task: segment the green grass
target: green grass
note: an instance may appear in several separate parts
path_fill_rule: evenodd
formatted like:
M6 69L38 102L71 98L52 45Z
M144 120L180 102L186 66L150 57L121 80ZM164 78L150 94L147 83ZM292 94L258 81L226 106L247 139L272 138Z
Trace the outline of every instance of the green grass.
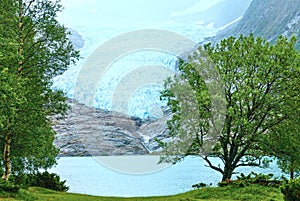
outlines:
M262 185L250 185L245 187L235 187L231 186L223 187L211 187L189 191L189 192L172 196L148 197L121 198L119 197L103 197L69 193L62 192L58 192L46 189L34 187L29 188L29 190L22 190L13 198L2 198L0 193L0 200L6 201L27 200L33 200L37 199L41 201L107 201L140 201L144 200L149 201L211 201L283 201L283 196L278 188L261 186Z

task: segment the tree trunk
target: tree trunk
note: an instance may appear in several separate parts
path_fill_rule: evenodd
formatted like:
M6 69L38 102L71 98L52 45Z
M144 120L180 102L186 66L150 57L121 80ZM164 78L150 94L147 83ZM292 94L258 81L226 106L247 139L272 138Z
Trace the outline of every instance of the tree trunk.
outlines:
M9 133L7 133L5 137L5 142L3 156L4 169L4 173L2 177L2 179L7 181L9 179L11 172L11 164L10 155L11 139L11 134Z
M290 168L290 180L294 179L294 163L295 162L291 161Z
M222 179L222 182L227 181L229 181L230 180L233 173L233 169L228 167L228 165L225 165Z

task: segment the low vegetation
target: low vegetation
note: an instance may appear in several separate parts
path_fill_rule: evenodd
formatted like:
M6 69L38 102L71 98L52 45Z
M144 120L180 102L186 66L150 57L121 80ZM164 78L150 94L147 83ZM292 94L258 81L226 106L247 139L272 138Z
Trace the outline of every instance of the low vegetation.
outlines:
M288 182L282 186L280 187L281 191L284 195L284 200L287 201L293 201L300 200L300 178L296 179L294 179Z
M11 181L18 186L20 186L23 188L27 188L32 186L45 188L57 191L65 191L65 192L69 190L68 186L65 185L66 181L61 181L60 176L54 173L50 173L46 171L41 173L39 172L32 174L20 174L16 176L14 175L12 176Z
M13 201L16 200L33 200L62 201L78 201L82 200L87 201L116 201L114 200L123 201L140 201L144 200L149 201L200 201L204 200L215 201L277 201L283 201L283 194L281 194L280 189L275 187L263 186L255 184L250 184L250 185L243 187L238 188L230 185L225 187L209 187L195 190L185 193L172 196L146 197L123 198L117 197L104 197L85 195L55 191L37 187L31 187L27 190L22 189L16 194L11 194L14 198L4 198L8 196L1 193L0 192L1 200Z

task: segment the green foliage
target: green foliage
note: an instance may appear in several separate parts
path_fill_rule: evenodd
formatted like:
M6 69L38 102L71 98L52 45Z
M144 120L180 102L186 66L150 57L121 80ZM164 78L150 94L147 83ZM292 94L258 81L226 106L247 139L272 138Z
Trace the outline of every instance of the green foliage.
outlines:
M292 179L296 178L300 176L300 165L299 161L295 161L292 157L292 159L287 159L279 158L277 162L278 166L282 171L283 172L290 175L290 179ZM298 152L298 150L295 151Z
M187 59L180 61L179 67L180 73L172 79L167 80L162 96L168 103L173 113L172 119L168 123L171 134L175 140L169 143L164 144L164 152L163 161L174 162L190 154L196 154L202 156L209 166L223 175L223 181L231 178L235 168L242 166L264 166L264 156L268 154L263 145L263 139L274 134L273 129L294 116L290 111L299 111L296 103L300 101L299 96L300 59L299 54L294 48L296 38L288 39L284 37L279 37L275 45L271 45L264 39L250 35L237 38L231 37L223 40L215 46L208 44L204 45L205 53L201 47ZM223 168L219 165L212 164L210 156L219 157L224 164ZM221 93L215 93L211 88L218 88L218 83L223 86L224 100ZM183 145L188 146L185 153L177 154L173 150L182 150ZM216 111L213 105L223 105L224 111ZM215 121L214 116L224 116ZM223 127L215 129L217 124ZM223 124L219 123L223 118ZM214 76L208 77L216 74L220 76ZM211 131L215 132L211 136ZM217 73L214 68L218 69Z
M253 184L258 184L266 186L279 187L282 183L283 181L279 179L276 178L275 179L273 174L267 174L257 173L251 172L250 174L246 175L245 176L242 172L240 175L241 176L237 176L237 180L242 181Z
M19 186L12 183L8 181L6 181L0 180L0 191L6 191L4 192L14 193L18 192L20 188Z
M212 183L208 185L208 184L201 182L193 185L192 186L192 187L198 189L198 188L202 188L210 186L212 186Z
M226 181L223 181L218 183L218 186L221 187L231 186L239 188L245 187L249 185L250 183L246 181L242 180L230 180Z
M32 186L45 188L57 191L68 191L69 187L65 185L66 181L61 181L60 176L54 173L50 173L46 171L41 173L40 172L32 174L26 174L12 175L10 178L11 181L16 184L22 187L27 189Z
M32 186L41 187L57 191L67 191L70 189L65 184L66 181L60 181L60 179L59 175L45 171L46 172L34 174L33 175L29 175L29 185Z
M284 200L287 201L296 201L300 200L300 179L293 179L295 180L291 180L280 188L281 191L284 195Z
M55 158L59 151L54 147L53 143L55 132L51 129L52 124L50 116L56 114L64 114L68 107L66 103L66 99L63 92L51 89L52 81L54 77L61 74L72 64L78 59L79 53L74 50L73 46L69 40L66 28L59 24L57 20L57 13L61 11L62 7L58 1L42 0L29 1L21 0L2 0L0 7L0 79L1 83L0 88L0 152L3 156L4 161L0 164L5 167L5 180L9 177L11 169L14 174L19 174L23 172L35 172L40 168L46 169L55 164Z
M30 175L34 175L33 174L29 174L23 173L22 174L16 175L11 175L9 181L15 184L20 186L21 188L26 189L31 185L29 185L30 183Z
M277 157L277 163L280 169L285 173L290 174L290 180L300 175L300 124L299 126L300 118L300 94L298 94L299 101L296 101L291 104L287 104L287 111L289 111L289 118L285 120L280 124L271 129L273 135L264 136L262 139L262 146L266 151L269 155ZM297 107L298 104L298 109L292 109Z
M245 187L250 185L251 184L258 184L263 186L278 187L284 182L282 180L274 179L273 178L274 175L272 174L266 174L251 172L250 174L246 175L245 176L242 172L239 177L238 175L236 180L229 180L223 181L218 183L218 186L223 187L228 186L241 187Z
M242 172L239 177L238 175L237 178L239 180L243 180L248 182L253 183L265 182L271 180L274 175L272 174L268 174L268 175L260 173L251 172L250 174L246 175L245 176Z

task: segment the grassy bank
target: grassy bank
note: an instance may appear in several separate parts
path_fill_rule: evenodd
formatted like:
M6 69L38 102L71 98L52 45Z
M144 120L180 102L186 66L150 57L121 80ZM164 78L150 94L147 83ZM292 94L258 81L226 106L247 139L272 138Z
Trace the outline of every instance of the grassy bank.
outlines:
M119 197L103 197L86 195L70 193L58 192L46 189L40 188L29 188L29 190L21 190L17 195L16 193L15 198L3 198L0 193L0 200L8 201L23 200L33 200L37 199L41 201L107 201L140 201L144 200L149 201L202 201L206 200L211 201L283 201L283 197L278 188L262 186L260 185L250 185L245 187L235 187L231 186L223 187L213 187L194 190L189 192L172 196L150 197L121 198Z

